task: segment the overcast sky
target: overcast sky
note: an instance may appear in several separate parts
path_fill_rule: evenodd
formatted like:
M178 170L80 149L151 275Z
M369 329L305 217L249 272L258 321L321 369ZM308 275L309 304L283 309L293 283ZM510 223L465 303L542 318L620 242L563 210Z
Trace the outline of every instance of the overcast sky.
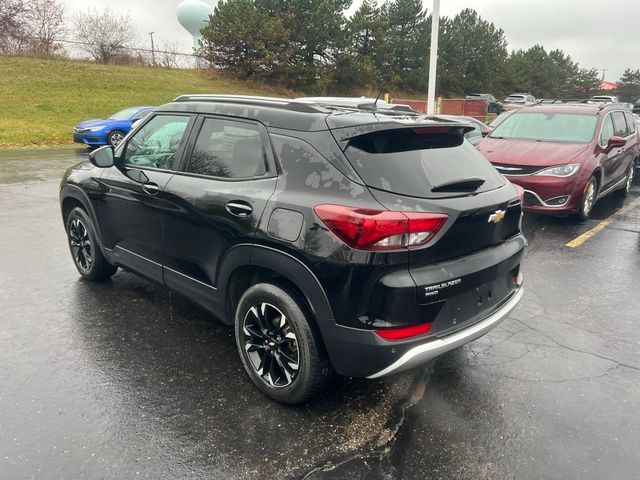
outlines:
M583 67L592 68L607 68L606 80L617 81L625 68L640 69L640 0L441 0L441 15L452 16L466 7L475 8L483 18L491 21L504 30L511 49L526 48L540 42L547 50L561 48ZM191 48L190 36L177 22L175 12L180 0L76 0L63 0L70 18L76 12L92 8L103 9L106 5L115 12L128 13L139 31L141 40L150 47L148 33L153 30L157 48L165 42L178 45L180 51L189 52ZM423 0L426 7L431 10L432 0ZM354 9L362 0L354 0ZM210 0L212 7L217 2Z

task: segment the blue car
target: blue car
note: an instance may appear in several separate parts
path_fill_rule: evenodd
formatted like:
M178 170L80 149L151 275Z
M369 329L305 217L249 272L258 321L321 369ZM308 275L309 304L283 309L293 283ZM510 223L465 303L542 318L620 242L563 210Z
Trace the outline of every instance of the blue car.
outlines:
M115 147L124 137L129 131L134 123L150 114L157 107L146 106L142 107L130 107L122 110L105 119L88 120L76 125L73 130L73 141L91 146L105 145L109 144Z

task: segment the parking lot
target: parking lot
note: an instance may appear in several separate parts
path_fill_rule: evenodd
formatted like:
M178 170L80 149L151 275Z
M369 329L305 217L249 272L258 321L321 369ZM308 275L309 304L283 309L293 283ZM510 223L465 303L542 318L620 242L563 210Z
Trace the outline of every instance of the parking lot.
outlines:
M639 470L640 417L637 412L640 395L640 295L640 184L624 202L611 195L596 205L592 219L583 224L562 218L525 216L524 230L530 243L524 265L525 297L511 317L488 335L424 368L380 380L338 379L328 393L301 407L285 407L259 394L245 374L234 346L233 331L167 289L120 270L109 283L93 284L80 280L70 258L58 206L58 169L85 154L80 150L0 154L0 301L0 479L43 478L67 479L133 478L438 479L637 479ZM17 165L48 166L31 175L17 175Z

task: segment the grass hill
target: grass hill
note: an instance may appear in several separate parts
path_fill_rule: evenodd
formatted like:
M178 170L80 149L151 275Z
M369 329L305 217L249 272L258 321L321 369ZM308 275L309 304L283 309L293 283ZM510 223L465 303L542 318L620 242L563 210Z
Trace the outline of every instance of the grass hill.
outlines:
M172 70L148 67L104 65L84 61L36 59L32 58L0 56L0 147L70 144L73 126L81 120L106 117L124 107L138 105L161 105L181 94L190 93L219 93L252 94L276 96L291 96L295 94L283 88L271 88L255 83L246 83L223 76L201 71L187 70Z

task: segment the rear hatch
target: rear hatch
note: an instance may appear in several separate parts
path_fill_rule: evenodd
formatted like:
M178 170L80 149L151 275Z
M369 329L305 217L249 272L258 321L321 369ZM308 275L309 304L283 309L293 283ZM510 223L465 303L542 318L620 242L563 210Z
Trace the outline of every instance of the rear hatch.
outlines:
M348 159L378 201L389 210L444 213L448 215L448 221L426 246L410 249L409 268L416 285L416 301L420 304L442 303L440 312L431 332L443 334L464 326L489 309L496 307L511 294L525 241L507 242L520 234L521 205L516 191L464 137L467 124L439 122L435 123L420 123L413 125L397 125L335 128L332 132Z

